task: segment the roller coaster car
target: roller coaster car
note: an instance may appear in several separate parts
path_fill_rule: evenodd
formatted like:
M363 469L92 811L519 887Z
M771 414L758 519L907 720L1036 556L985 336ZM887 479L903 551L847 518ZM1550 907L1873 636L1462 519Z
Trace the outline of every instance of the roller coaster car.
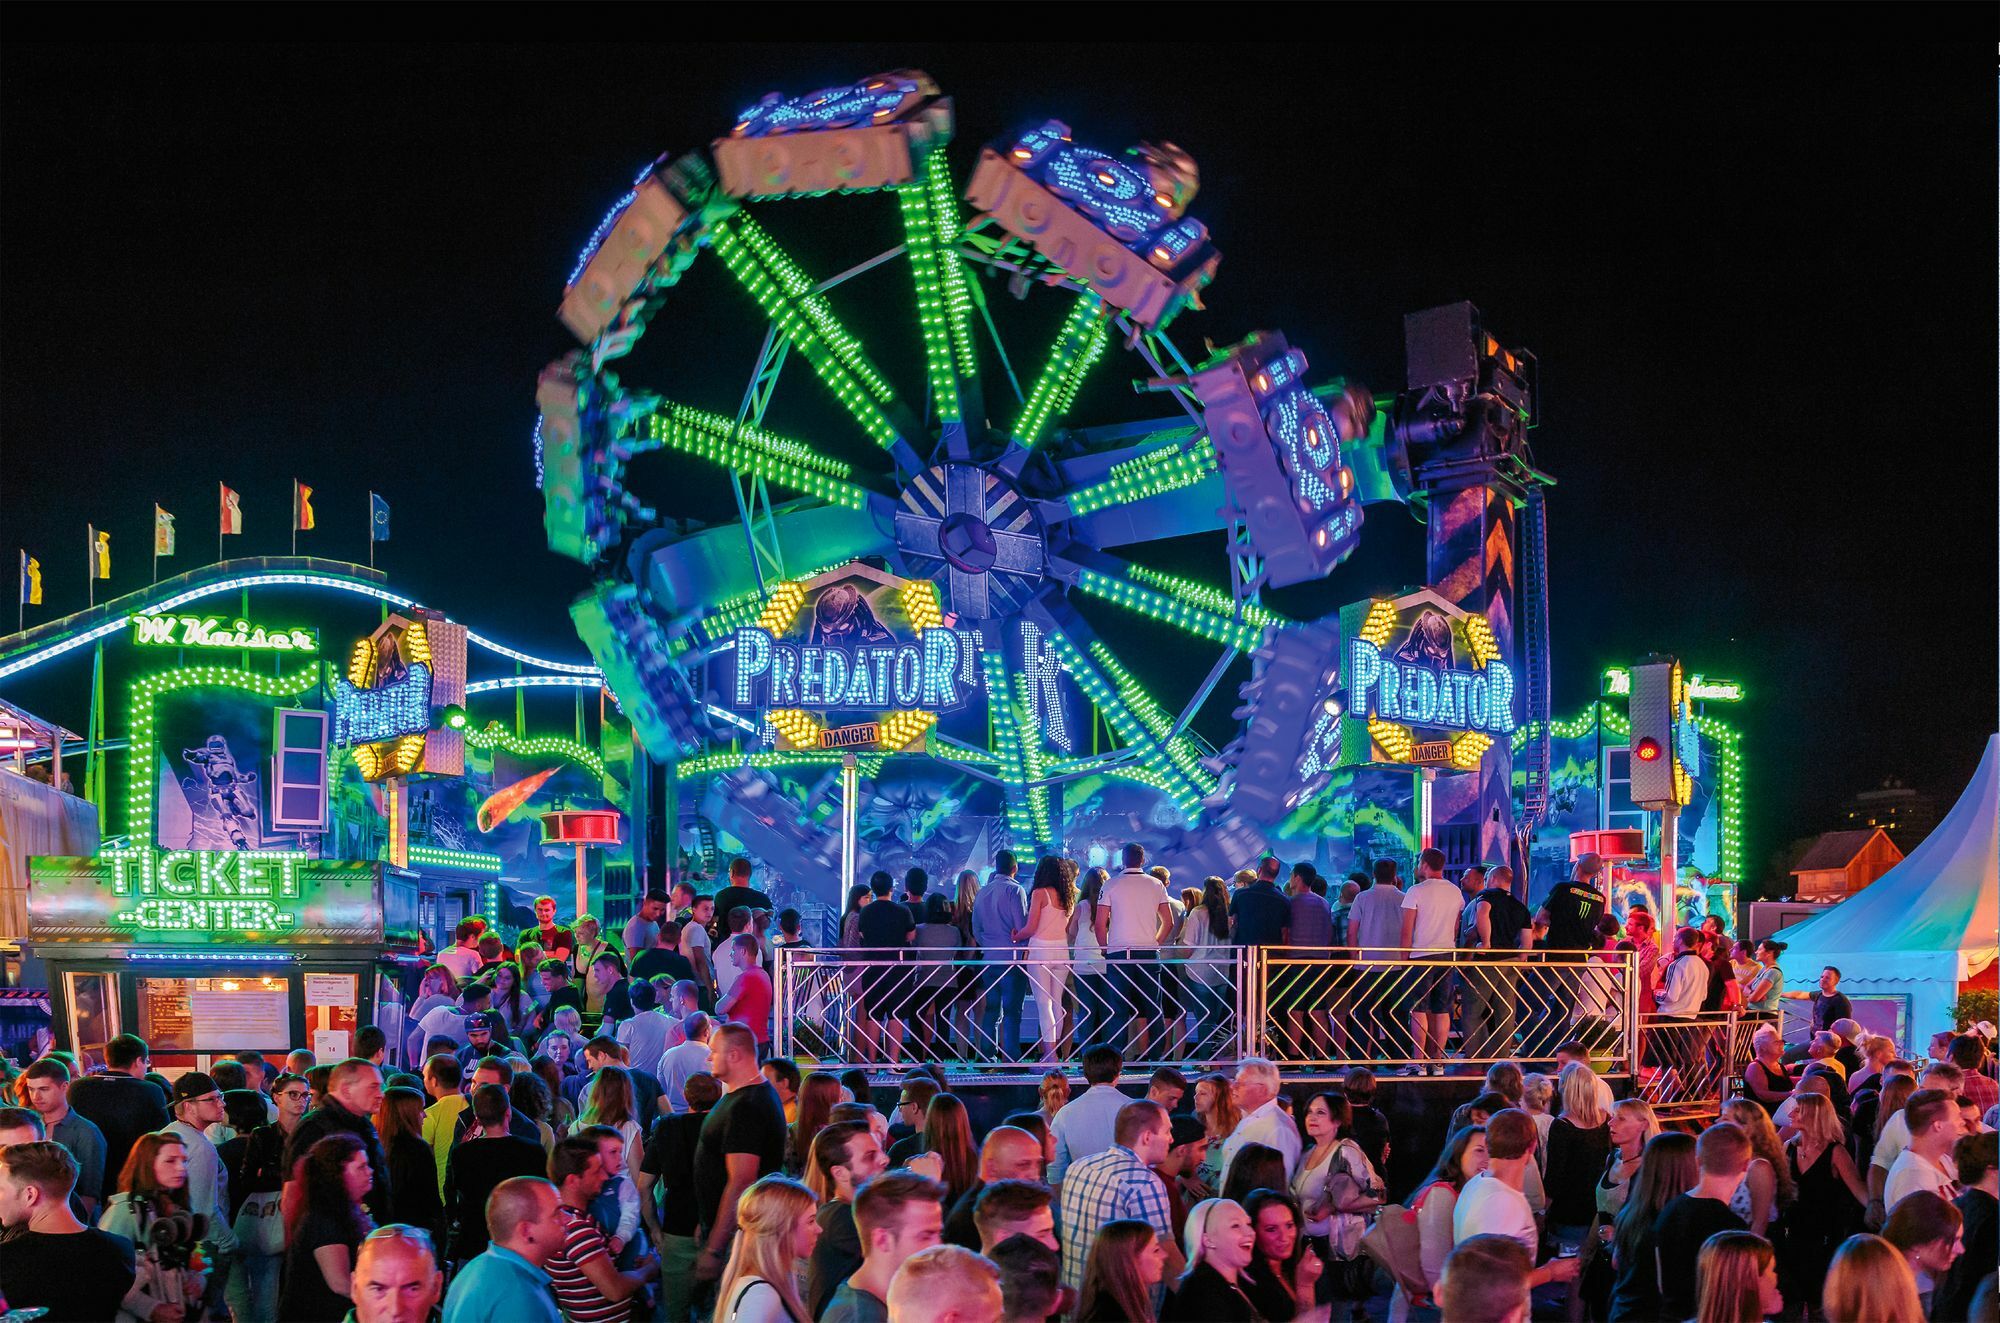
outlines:
M583 344L590 344L624 318L627 305L645 291L649 275L660 262L673 259L677 241L708 205L714 189L713 173L703 158L689 154L678 158L660 157L641 173L629 194L606 216L585 246L559 307L558 316ZM683 266L692 257L692 244L681 244Z
M1198 306L1199 290L1211 280L1220 259L1202 223L1184 214L1198 187L1198 170L1186 153L1170 144L1144 144L1120 158L1074 143L1065 124L1052 120L1023 134L1006 152L984 149L965 196L1008 233L1025 242L1051 264L1080 281L1149 330L1163 326L1184 306Z
M732 131L711 146L724 195L734 198L772 198L866 191L914 183L921 173L925 156L952 136L951 104L926 73L902 70L794 98L771 92L741 116Z

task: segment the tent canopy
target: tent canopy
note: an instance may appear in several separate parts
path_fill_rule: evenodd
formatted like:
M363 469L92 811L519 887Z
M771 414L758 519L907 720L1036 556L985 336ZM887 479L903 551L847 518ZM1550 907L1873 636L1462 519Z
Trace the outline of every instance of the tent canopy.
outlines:
M1950 812L1908 856L1871 885L1819 915L1777 932L1774 939L1789 944L1783 962L1793 970L1792 984L1804 982L1798 975L1828 964L1839 967L1853 991L1902 991L1912 993L1913 1032L1952 1027L1943 1021L1944 1009L1956 998L1956 985L1992 963L2000 951L2000 778L2000 734L1990 737L1975 775Z

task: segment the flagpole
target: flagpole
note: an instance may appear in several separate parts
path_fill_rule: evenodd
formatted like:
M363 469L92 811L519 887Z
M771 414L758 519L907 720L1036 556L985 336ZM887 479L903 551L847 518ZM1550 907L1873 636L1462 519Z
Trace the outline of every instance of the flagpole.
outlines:
M97 566L96 562L97 552L94 526L87 526L88 551L87 568L87 604L94 608L94 588Z
M295 558L297 554L297 537L301 515L300 491L298 481L294 478L294 512L291 539L291 553Z

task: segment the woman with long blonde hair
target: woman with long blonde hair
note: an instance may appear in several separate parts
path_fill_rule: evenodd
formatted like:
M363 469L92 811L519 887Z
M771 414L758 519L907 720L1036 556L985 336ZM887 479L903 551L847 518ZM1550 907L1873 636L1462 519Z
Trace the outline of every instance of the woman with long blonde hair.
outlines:
M1822 1290L1822 1307L1827 1323L1925 1323L1914 1276L1903 1254L1880 1236L1861 1234L1849 1238L1834 1256Z
M1786 1247L1784 1288L1789 1299L1817 1314L1821 1285L1837 1248L1849 1234L1860 1228L1868 1197L1866 1184L1846 1146L1843 1127L1828 1095L1803 1091L1794 1097L1791 1127L1795 1133L1787 1151L1786 1170L1796 1184L1799 1196L1783 1220Z
M1598 1097L1598 1079L1588 1065L1573 1063L1562 1070L1558 1082L1563 1104L1562 1113L1553 1120L1548 1138L1544 1187L1548 1196L1547 1223L1555 1237L1572 1246L1581 1244L1584 1231L1596 1211L1595 1185L1605 1169L1610 1148L1608 1118Z
M818 1201L807 1187L786 1177L770 1176L758 1180L741 1197L737 1206L737 1235L718 1287L716 1317L719 1323L810 1323L811 1317L796 1286L799 1262L809 1259L822 1231L817 1220Z
M1725 1106L1721 1119L1738 1124L1750 1139L1753 1155L1742 1181L1730 1201L1731 1210L1744 1220L1752 1234L1763 1235L1779 1211L1790 1205L1796 1192L1783 1145L1768 1112L1753 1100L1738 1097Z
M1645 1146L1661 1132L1661 1126L1650 1104L1640 1098L1627 1098L1613 1104L1607 1126L1611 1150L1604 1173L1597 1183L1595 1191L1596 1209L1607 1226L1621 1209L1640 1164Z
M1700 1248L1697 1263L1697 1323L1756 1323L1784 1310L1773 1247L1761 1237L1743 1231L1726 1231L1713 1234Z

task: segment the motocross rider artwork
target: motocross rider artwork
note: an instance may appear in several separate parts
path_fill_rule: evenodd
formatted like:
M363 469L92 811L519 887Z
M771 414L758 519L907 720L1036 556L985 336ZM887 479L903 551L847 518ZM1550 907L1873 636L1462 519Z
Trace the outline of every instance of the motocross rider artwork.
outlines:
M264 802L264 772L269 756L271 705L194 689L161 696L155 711L155 821L158 847L164 850L236 851L272 848L298 849L297 837L267 838Z

